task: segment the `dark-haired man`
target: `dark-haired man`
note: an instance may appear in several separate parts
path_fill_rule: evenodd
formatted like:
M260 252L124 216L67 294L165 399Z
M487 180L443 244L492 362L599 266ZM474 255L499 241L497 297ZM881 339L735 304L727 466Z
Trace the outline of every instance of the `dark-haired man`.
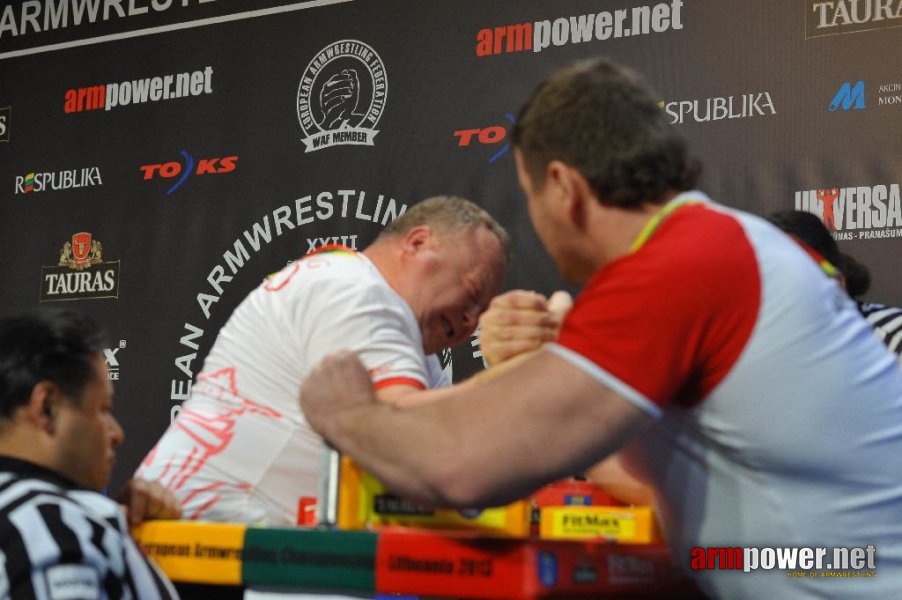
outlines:
M0 320L0 598L164 598L177 597L170 583L142 554L129 535L127 520L121 506L98 492L107 486L117 446L123 441L123 432L111 411L113 392L103 357L104 340L91 320L72 311L40 311ZM176 518L180 515L174 499L156 483L136 482L127 488L125 501L130 522L136 523L146 516Z
M521 497L544 483L584 470L620 449L626 466L654 489L657 514L675 558L689 569L707 594L722 598L890 597L902 587L902 373L838 286L794 242L764 220L713 203L693 187L694 171L683 142L657 106L657 98L634 73L602 59L563 68L540 86L521 110L512 134L519 177L535 230L567 280L585 285L554 342L518 361L510 360L457 387L422 393L434 401L405 409L373 403L371 385L352 352L329 358L306 379L300 401L313 428L400 494L422 501L459 506L496 504ZM749 562L747 574L709 560L732 553L733 548L771 554L788 547L805 556L830 552L830 559L771 570ZM787 570L851 570L833 561L833 546L876 558L856 565L876 578L787 577ZM533 297L525 312L546 319L544 299ZM514 318L509 324L513 336L524 323Z
M870 273L866 266L860 263L853 257L840 251L836 242L826 227L817 216L807 212L788 210L775 212L768 216L768 220L801 242L828 275L837 278L856 303L859 311L888 349L897 355L900 364L902 364L902 308L864 301L859 298L870 289Z
M137 476L161 481L179 497L186 519L291 525L297 523L300 498L317 496L321 439L309 428L297 403L300 385L309 370L326 355L349 346L358 351L375 383L379 400L403 404L410 393L447 384L434 353L467 340L476 327L479 316L502 285L508 260L508 235L484 210L463 198L442 196L424 200L387 226L373 243L360 253L335 245L296 261L265 281L243 301L220 332L181 412L140 467Z

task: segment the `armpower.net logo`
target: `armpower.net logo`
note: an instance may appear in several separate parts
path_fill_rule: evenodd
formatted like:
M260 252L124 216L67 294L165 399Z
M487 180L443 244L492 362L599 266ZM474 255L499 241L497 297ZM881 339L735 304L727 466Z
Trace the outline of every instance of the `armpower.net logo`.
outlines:
M668 3L664 2L573 16L507 25L481 29L477 34L476 55L482 57L525 51L540 52L550 47L646 35L682 29L682 0L673 0Z
M772 571L785 571L787 577L834 577L838 578L859 577L876 577L876 547L872 545L864 547L836 547L832 548L820 547L694 547L690 553L690 566L693 571L710 570L741 570L747 573L759 570Z
M187 97L213 94L212 81L213 69L211 65L201 70L156 76L114 83L108 83L70 89L65 92L64 112L68 114L97 110L109 111L115 108L135 104L163 101Z

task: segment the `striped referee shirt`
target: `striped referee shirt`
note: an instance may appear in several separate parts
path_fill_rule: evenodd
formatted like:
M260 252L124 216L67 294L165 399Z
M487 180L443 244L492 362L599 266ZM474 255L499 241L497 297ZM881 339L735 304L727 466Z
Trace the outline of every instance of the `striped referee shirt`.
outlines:
M178 597L171 584L142 554L129 534L124 516L115 502L96 492L83 488L51 471L28 462L0 456L0 599L92 600L104 598L165 599Z
M900 363L902 363L902 308L887 306L882 304L866 302L859 302L858 306L861 313L874 328L876 333L888 348L899 356Z

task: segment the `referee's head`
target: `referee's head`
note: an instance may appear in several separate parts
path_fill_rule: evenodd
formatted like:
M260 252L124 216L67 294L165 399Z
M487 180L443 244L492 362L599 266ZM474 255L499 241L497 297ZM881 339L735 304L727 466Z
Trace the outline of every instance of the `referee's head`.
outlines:
M107 485L113 464L114 448L123 441L122 429L112 415L112 390L103 356L105 338L92 319L74 310L44 309L0 319L0 454L27 461L49 469L86 487L100 490Z

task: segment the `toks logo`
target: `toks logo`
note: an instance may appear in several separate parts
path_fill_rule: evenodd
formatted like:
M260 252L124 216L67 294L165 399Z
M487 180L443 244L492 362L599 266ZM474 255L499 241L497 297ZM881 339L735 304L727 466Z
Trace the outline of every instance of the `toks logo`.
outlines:
M185 150L179 151L185 162L184 168L179 162L173 161L162 163L142 165L140 169L144 174L143 178L145 181L160 177L167 179L178 177L177 181L166 191L166 195L170 195L185 183L188 177L192 175L224 174L235 171L237 167L238 156L228 156L224 158L205 158L198 161L195 169L195 159Z
M900 184L883 185L796 191L795 196L795 209L812 213L822 220L835 239L842 240L888 238L902 237L902 206L900 206Z
M368 45L356 40L341 40L326 47L311 60L302 75L297 94L297 113L300 125L305 134L305 153L328 147L347 144L372 146L374 138L378 132L375 128L383 112L387 95L387 77L385 67L379 55Z
M102 244L92 238L92 233L80 232L72 235L71 241L65 242L59 254L59 260L56 266L42 266L42 285L40 302L102 298L118 298L119 270L119 261L104 262L102 258Z
M468 147L475 142L483 146L491 146L496 145L504 141L508 135L508 129L500 125L493 125L483 128L463 129L455 131L453 135L458 138L458 147ZM510 150L510 142L508 141L487 160L490 165L495 162ZM516 121L514 115L510 113L504 113L505 118L513 125Z

